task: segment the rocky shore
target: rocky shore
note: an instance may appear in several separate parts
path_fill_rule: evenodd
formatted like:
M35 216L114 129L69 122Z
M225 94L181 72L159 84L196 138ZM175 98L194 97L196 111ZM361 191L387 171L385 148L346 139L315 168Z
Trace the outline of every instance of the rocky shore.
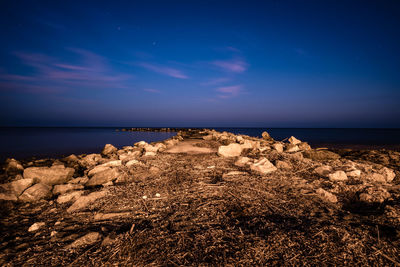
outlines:
M266 131L261 138L215 131L194 129L181 131L168 140L149 144L143 141L119 149L108 143L100 154L73 155L60 159L47 159L25 162L9 159L4 165L0 190L0 265L70 265L74 266L109 265L172 265L382 265L397 266L400 262L400 152L387 150L377 151L338 150L334 151L310 147L307 143L292 137L282 141L274 141Z

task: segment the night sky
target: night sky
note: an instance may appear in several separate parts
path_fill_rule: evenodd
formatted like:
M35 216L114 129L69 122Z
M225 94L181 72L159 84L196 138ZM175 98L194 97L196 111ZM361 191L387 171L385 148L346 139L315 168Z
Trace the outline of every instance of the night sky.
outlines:
M0 126L130 126L243 127L400 127L400 1L165 1L35 1L1 0L0 5Z

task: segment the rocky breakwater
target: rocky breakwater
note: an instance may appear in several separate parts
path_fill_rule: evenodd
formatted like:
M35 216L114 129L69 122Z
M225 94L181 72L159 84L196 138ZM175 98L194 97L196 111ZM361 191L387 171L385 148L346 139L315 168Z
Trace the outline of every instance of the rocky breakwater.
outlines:
M235 265L302 264L350 264L373 263L384 265L398 262L398 248L400 244L400 187L399 170L388 165L335 153L326 149L312 148L307 143L292 136L283 141L276 141L265 131L260 138L205 129L178 132L176 136L164 141L149 144L143 141L119 149L108 143L99 154L73 155L60 159L46 159L23 163L13 159L6 160L3 170L3 182L0 186L1 221L0 264L19 265L28 262L34 265L94 265L129 264L140 265L170 265L173 258L173 265L231 264ZM264 251L261 256L253 251Z

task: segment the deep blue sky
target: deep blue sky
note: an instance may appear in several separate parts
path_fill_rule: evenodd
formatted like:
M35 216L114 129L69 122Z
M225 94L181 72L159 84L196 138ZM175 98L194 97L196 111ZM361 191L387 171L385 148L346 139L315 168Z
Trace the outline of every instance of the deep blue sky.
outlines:
M32 1L0 0L0 126L168 126L317 127L400 127L400 1L306 1L103 1Z

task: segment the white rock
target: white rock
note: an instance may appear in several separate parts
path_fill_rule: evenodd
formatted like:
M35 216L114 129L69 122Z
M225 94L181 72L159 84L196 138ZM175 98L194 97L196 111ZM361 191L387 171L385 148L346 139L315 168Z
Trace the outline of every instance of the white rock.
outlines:
M348 178L345 172L340 170L341 171L337 171L328 175L328 178L332 181L344 181L348 180Z
M92 177L89 180L85 185L87 187L101 185L107 183L107 182L116 180L121 174L117 169L107 167L109 168L103 171L98 173L97 173Z
M302 142L293 136L291 136L288 140L291 144L296 145L300 144Z
M68 182L72 177L75 171L73 168L66 168L61 165L56 165L58 166L53 166L49 168L47 167L32 167L24 169L24 179L32 179L39 183L43 183L48 185L52 185L61 184Z
M293 144L288 144L286 148L286 152L290 153L294 152L298 152L300 150L298 146Z
M226 146L220 146L218 149L218 155L224 157L233 157L240 156L240 155L242 151L242 147L240 144L234 143L232 143Z
M101 236L99 233L95 232L91 232L83 236L76 240L71 244L66 247L67 249L71 249L83 247L90 245L93 245L101 240Z
M71 192L58 196L57 201L58 204L62 204L73 201L79 198L84 192L85 191L75 191Z
M118 150L116 147L110 144L106 144L101 153L103 155L108 156L114 154L116 154Z
M250 165L250 169L254 171L258 172L262 174L267 174L276 171L277 169L268 159L264 158L263 158L253 163L255 164Z
M39 200L48 198L52 196L51 189L51 187L47 185L42 183L38 183L27 189L19 196L19 200L26 202L34 202Z
M332 171L332 167L331 166L323 165L324 166L320 166L315 169L314 168L314 172L320 175L321 176L326 176Z
M355 170L354 170L347 172L346 173L347 176L350 177L356 178L361 176L361 171L357 169Z
M125 166L129 168L130 167L135 166L133 165L138 165L140 162L138 160L134 159L135 160L131 160L126 163Z
M44 226L45 226L45 222L38 222L33 224L29 227L28 231L30 232L34 232L38 230Z
M382 174L385 178L386 182L392 182L396 175L394 171L393 170L386 167L385 167L380 170Z
M247 157L240 157L234 164L234 165L239 167L243 167L250 164L251 163L251 159Z
M316 192L320 197L322 199L325 201L335 203L337 202L337 197L333 194L321 188L320 188L316 190Z
M367 173L366 179L373 182L386 183L386 181L387 181L385 176L379 173L369 173L368 175Z
M276 143L271 146L278 152L281 153L284 151L284 147L283 144L279 143Z
M272 139L269 133L265 131L262 133L262 138L266 140L268 140Z
M98 192L93 192L88 195L78 197L74 203L67 209L67 212L71 213L85 209L89 205L94 202L98 199L106 196L107 193L104 191L96 191Z

